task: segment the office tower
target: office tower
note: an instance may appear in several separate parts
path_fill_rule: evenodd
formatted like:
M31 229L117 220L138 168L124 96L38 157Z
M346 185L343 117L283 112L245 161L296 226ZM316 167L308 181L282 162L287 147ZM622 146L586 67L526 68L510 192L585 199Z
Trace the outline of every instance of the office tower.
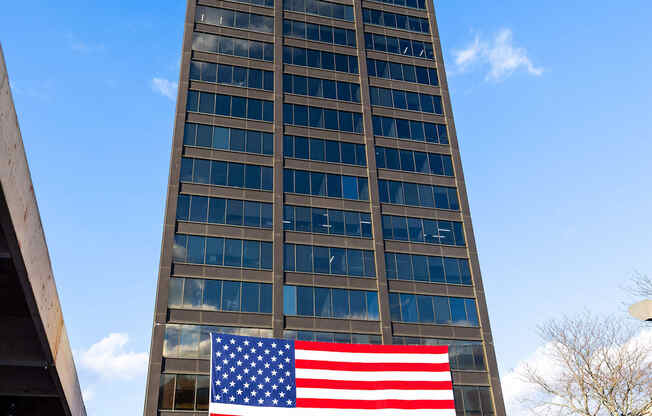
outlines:
M505 414L438 34L432 3L421 0L352 1L348 0L190 0L187 10L173 146L145 408L145 415L208 410L209 335L210 331L335 342L450 345L458 415L501 415Z

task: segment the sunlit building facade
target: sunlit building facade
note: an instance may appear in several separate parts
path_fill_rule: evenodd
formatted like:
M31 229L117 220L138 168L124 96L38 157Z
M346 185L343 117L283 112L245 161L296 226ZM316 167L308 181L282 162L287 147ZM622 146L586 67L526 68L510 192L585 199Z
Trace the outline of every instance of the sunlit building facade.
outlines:
M149 366L145 415L205 414L208 408L209 332L217 332L331 342L450 345L457 415L505 415L501 390L433 6L424 0L359 1L343 0L192 0L188 1L159 276Z

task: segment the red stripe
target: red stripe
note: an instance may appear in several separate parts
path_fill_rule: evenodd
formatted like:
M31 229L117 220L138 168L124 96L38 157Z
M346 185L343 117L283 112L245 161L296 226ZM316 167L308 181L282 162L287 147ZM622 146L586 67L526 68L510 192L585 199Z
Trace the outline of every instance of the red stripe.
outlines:
M346 362L308 360L296 359L295 364L297 369L333 370L342 371L408 371L431 372L437 372L450 371L450 367L448 363L368 363Z
M348 390L386 390L390 389L403 390L452 390L452 382L448 381L360 381L338 380L314 379L296 379L296 387L311 388L339 389Z
M296 403L296 407L307 408L316 408L323 409L327 408L334 409L454 409L454 400L348 400L297 398Z
M404 353L427 354L443 354L448 353L448 346L414 346L392 345L378 345L356 344L343 344L306 341L294 341L295 349L337 352L377 353Z

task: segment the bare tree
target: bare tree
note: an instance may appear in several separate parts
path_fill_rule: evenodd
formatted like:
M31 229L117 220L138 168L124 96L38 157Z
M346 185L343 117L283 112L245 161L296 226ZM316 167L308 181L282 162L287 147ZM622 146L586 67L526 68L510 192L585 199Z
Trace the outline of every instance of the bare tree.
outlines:
M534 387L536 392L525 401L536 415L618 416L652 416L652 345L636 338L636 326L630 325L625 321L613 317L601 318L586 313L578 317L552 320L539 327L539 334L546 343L547 360L544 366L527 367L522 375L523 379Z
M652 298L652 279L647 275L636 272L633 276L631 280L630 285L626 288L632 295L645 298Z

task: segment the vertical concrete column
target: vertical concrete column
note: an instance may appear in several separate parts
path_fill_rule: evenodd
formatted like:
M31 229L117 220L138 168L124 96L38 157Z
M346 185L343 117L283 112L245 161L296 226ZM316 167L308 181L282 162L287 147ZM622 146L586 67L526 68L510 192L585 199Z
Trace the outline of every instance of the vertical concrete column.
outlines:
M273 251L274 255L273 268L273 337L281 337L284 325L283 308L284 259L283 246L284 246L283 213L284 196L283 189L283 169L284 165L283 136L283 6L283 0L275 0L274 9L274 160L273 164L274 172L273 227Z
M366 61L366 55L363 18L361 1L354 0L354 14L356 30L356 37L360 83L361 100L363 115L364 135L367 163L367 172L374 244L376 275L378 290L381 330L383 344L391 344L392 333L388 289L385 267L384 254L385 256L378 186L378 178L375 155L375 144L373 131L372 112L369 89L369 82Z
M457 138L446 74L444 65L444 61L433 2L426 1L430 24L430 28L435 54L443 104L451 149L455 178L459 199L468 255L472 277L474 293L476 300L484 349L489 375L489 379L496 416L505 416L506 414L491 331L486 300L483 288L478 256L470 213L470 208L462 166L458 139Z

